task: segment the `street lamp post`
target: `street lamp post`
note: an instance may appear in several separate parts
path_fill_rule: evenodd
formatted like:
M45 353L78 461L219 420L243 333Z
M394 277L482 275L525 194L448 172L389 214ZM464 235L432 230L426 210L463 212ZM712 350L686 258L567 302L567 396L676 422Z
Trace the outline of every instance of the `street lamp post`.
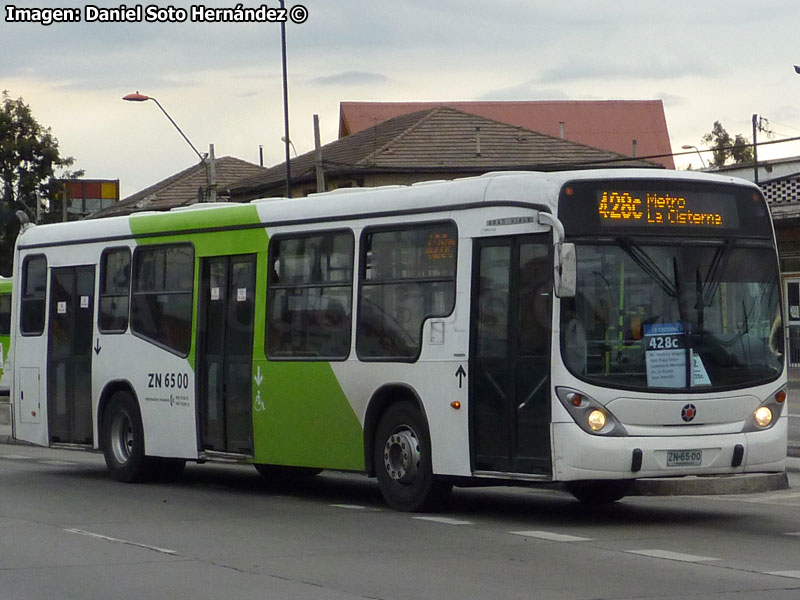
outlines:
M211 155L210 162L207 156L202 155L156 98L142 94L137 92L123 96L122 100L133 102L145 102L149 100L153 101L172 124L191 148L198 157L204 166L206 173L207 185L209 192L209 199L212 203L216 201L216 182L215 171L213 162L214 158Z
M700 159L704 169L706 168L706 164L699 149L696 146L692 145L683 145L681 149L688 150L694 149Z
M286 198L292 198L291 190L292 186L291 179L290 148L289 121L288 90L287 61L286 38L286 28L285 19L280 23L281 35L282 78L283 90L284 128L285 156ZM284 11L284 0L280 0L280 10Z

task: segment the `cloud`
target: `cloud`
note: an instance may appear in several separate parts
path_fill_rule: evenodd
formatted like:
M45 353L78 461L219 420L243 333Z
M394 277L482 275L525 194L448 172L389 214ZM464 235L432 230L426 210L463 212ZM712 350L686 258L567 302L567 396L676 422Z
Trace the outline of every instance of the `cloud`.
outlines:
M657 92L654 97L659 98L663 101L664 105L668 107L677 107L683 105L687 102L687 98L683 96L674 94L667 92Z
M639 80L660 80L691 76L709 77L718 74L719 69L710 63L704 63L698 60L688 61L682 56L662 56L650 58L640 56L632 57L611 56L607 54L594 59L572 60L543 71L538 81L545 83L560 83L602 78L606 80L611 78Z
M536 81L528 81L507 87L490 90L480 95L477 99L487 101L540 100L571 100L570 96L562 89L539 87Z
M311 80L311 84L324 85L322 86L337 85L345 86L352 85L371 85L384 83L390 80L382 74L359 71L347 71L330 75L318 77Z

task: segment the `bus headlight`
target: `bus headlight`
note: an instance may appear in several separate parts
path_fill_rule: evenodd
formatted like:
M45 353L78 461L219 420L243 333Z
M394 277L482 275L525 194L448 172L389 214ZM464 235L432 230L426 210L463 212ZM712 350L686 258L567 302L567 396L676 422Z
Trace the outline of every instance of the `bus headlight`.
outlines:
M742 430L744 432L752 432L765 430L775 425L781 415L786 402L787 396L786 387L780 389L765 400L753 411L752 416L745 424Z
M754 418L756 423L759 427L764 428L768 427L772 422L773 418L773 414L771 410L768 406L760 406L754 413Z
M587 418L588 425L593 431L598 432L602 430L605 426L607 421L605 413L602 411L597 409L593 409L589 414Z
M563 387L556 387L556 393L558 398L578 426L587 433L595 435L620 437L629 435L624 427L607 408L589 396L574 389Z

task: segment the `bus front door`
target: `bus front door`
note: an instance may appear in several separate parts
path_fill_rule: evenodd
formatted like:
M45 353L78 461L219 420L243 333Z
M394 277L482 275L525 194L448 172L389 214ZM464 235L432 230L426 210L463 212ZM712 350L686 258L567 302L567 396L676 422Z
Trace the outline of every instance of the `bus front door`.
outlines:
M484 471L548 475L551 471L550 442L550 362L553 273L551 233L531 236L481 239L476 242L473 290L470 407L472 460L474 471Z
M237 255L201 259L201 282L198 311L199 335L197 363L198 367L198 404L200 431L200 449L250 455L253 451L252 416L252 359L256 255Z
M92 444L93 438L91 382L95 267L90 266L52 268L51 276L50 307L48 339L47 374L47 397L49 440L54 443Z

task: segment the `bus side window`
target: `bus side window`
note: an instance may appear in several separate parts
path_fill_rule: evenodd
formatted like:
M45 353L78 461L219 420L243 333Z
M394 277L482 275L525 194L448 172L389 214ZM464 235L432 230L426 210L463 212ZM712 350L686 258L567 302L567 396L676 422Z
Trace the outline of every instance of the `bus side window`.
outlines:
M194 249L189 243L159 246L141 246L136 248L133 258L133 284L130 323L132 332L184 356L188 354L191 345L194 262Z
M23 263L22 272L22 288L20 330L23 335L35 336L44 333L47 275L47 257L41 256L26 257Z
M98 315L98 329L104 333L124 333L128 328L129 310L131 254L129 248L125 247L105 250L101 258L100 287L100 303Z
M274 239L270 247L270 263L268 287L266 354L270 359L344 360L349 355L351 343L351 317L354 246L353 234L349 230L300 235L296 237Z
M11 327L11 294L0 294L0 335L5 336L10 335Z
M458 233L455 224L449 221L430 224L418 224L400 229L383 228L366 232L362 239L361 282L359 290L359 305L356 345L359 358L366 360L413 360L420 354L422 329L425 320L432 317L444 317L452 313L455 303L455 273Z

